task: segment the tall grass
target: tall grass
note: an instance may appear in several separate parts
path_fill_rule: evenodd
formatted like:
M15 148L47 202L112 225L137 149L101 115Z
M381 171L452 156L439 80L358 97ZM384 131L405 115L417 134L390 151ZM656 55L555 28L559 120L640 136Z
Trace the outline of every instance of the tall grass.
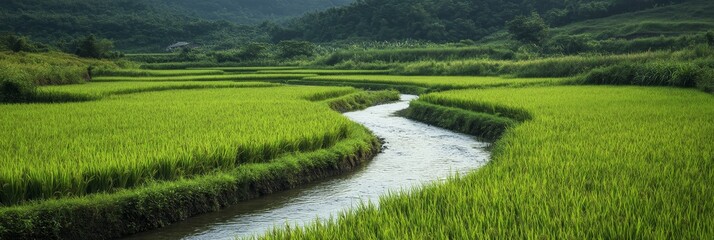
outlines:
M701 90L710 91L707 86L711 86L713 81L712 76L713 68L702 68L692 63L652 62L643 64L631 64L627 63L593 70L588 75L583 78L583 83L590 84L630 85L657 86L699 87Z
M106 68L117 67L114 63L102 61L82 59L71 55L56 52L40 53L20 53L0 52L0 102L23 102L30 101L35 93L35 86L68 84L84 82L91 78L90 74L93 67L102 67Z
M265 162L282 154L300 151L310 151L328 147L345 138L348 131L356 125L321 103L311 103L305 99L335 91L347 94L356 90L350 88L306 87L283 87L267 89L221 89L155 92L122 96L93 102L54 104L0 105L0 166L0 203L4 206L31 200L83 195L135 187L150 181L179 179L223 169L231 169L243 163Z
M518 78L490 77L447 76L406 76L384 75L349 75L347 76L321 76L304 78L302 82L331 83L339 85L341 83L355 83L376 84L399 85L408 85L428 88L433 91L439 90L461 88L479 88L501 86L517 86L541 84L554 84L559 82L566 81L566 79L552 78L534 78L530 79Z
M573 76L589 72L590 70L601 67L615 65L625 63L643 63L648 61L666 59L670 58L672 54L668 52L647 52L643 53L616 55L592 55L552 57L530 60L513 61L491 60L486 59L482 60L438 61L424 61L405 64L395 69L393 73L403 75L485 75L489 76L498 75L511 75L519 77L564 77Z
M714 99L711 95L689 89L641 87L585 86L561 86L532 88L465 90L428 94L418 101L429 103L448 103L453 106L490 105L527 110L533 117L508 130L494 146L492 163L473 173L410 191L382 197L378 205L368 204L339 215L327 222L314 223L303 228L281 228L268 232L264 239L325 239L336 236L349 239L511 239L538 238L591 239L707 239L714 234L714 170Z
M447 60L477 58L506 59L511 59L515 56L511 50L488 46L484 47L439 47L417 48L395 49L352 50L348 50L336 52L316 61L316 64L325 65L334 65L349 61L358 62L374 62L378 61L385 62L409 62L425 60Z

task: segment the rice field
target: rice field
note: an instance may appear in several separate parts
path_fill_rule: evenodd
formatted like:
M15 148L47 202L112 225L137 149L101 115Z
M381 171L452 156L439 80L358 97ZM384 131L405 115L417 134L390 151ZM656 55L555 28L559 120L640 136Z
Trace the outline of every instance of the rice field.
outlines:
M189 70L218 70L228 72L253 72L262 71L285 70L294 70L301 69L300 67L286 66L262 66L258 67L219 67L197 68L189 68Z
M220 75L225 73L221 70L157 70L135 69L109 69L97 71L96 75L101 76L148 76L157 77L180 76Z
M566 81L566 79L560 78L515 78L493 77L448 76L406 76L384 75L350 75L348 76L321 76L307 77L303 79L304 81L321 82L331 82L338 83L342 82L351 83L379 84L400 85L407 85L423 87L434 89L474 88L492 87L501 86L518 86L542 84L554 84Z
M97 99L113 95L118 95L143 92L183 89L223 88L247 88L272 87L283 86L279 84L264 82L242 82L220 81L203 82L183 81L177 82L91 82L83 84L66 85L44 86L38 87L38 94L43 95L65 95L74 96L86 99Z
M329 75L369 75L388 74L391 70L346 70L324 69L297 69L293 70L261 70L256 73L263 74L308 74Z
M154 76L144 77L122 76L102 76L93 78L92 81L97 82L126 81L239 81L262 80L278 80L301 79L307 77L317 76L314 74L223 74L219 75L210 75L188 76Z
M418 101L476 110L483 106L491 106L489 114L511 117L510 109L521 109L530 113L530 117L508 130L494 145L492 162L474 173L454 177L445 182L382 197L377 205L367 204L335 217L330 221L311 224L304 228L287 227L268 232L262 239L326 239L336 236L348 239L525 239L545 238L566 239L709 239L714 233L714 143L714 96L690 89L651 87L573 86L510 88L450 91L425 95Z
M234 168L242 164L264 162L287 153L323 149L349 137L351 132L365 130L329 108L326 104L314 101L357 92L351 88L325 87L278 87L274 88L203 89L164 91L125 95L90 102L51 104L0 104L0 164L5 167L0 168L0 205L12 205L31 200L77 196L136 187L149 182L180 179L206 173ZM52 91L64 91L70 93L103 95L142 88L167 87L149 83L97 83L84 85L46 87ZM208 85L168 83L168 87ZM216 83L212 86L239 86L247 84Z

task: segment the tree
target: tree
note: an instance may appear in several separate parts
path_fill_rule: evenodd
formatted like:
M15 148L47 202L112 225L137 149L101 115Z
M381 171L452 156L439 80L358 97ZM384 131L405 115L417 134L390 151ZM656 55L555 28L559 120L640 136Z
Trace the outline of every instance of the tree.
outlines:
M523 15L515 17L515 18L507 23L507 30L513 35L514 39L524 43L531 44L540 44L547 36L549 27L541 17L536 12L532 12L531 16L523 16Z
M242 48L238 55L239 58L244 61L254 60L260 58L261 55L263 51L267 49L266 45L262 43L251 43L246 46Z
M714 46L714 32L710 31L705 34L705 35L707 42L709 46Z
M305 41L288 40L286 41L282 41L278 43L278 47L280 52L280 57L285 58L294 58L300 56L304 56L308 57L314 55L315 47L313 43Z
M21 36L11 35L8 39L8 45L10 50L14 52L33 52L37 51L37 48L31 43L27 37L23 36Z
M112 41L107 39L98 39L93 35L91 34L80 40L75 54L81 57L92 58L107 58L117 55L111 52L114 46Z

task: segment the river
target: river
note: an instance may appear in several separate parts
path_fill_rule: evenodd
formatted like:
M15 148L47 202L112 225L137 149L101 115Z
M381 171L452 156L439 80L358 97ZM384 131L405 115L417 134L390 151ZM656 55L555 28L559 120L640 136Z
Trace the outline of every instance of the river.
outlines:
M384 140L384 150L372 160L352 173L310 184L299 188L277 193L244 202L217 212L200 215L172 225L126 238L139 240L148 239L158 240L167 239L231 239L260 234L273 227L287 224L300 225L314 221L318 218L325 219L337 214L364 201L376 202L379 196L433 181L443 180L456 173L466 173L482 166L488 161L490 154L486 150L488 143L480 142L471 136L457 133L396 116L395 113L408 107L409 101L418 98L413 95L403 95L398 102L376 106L364 110L343 114L348 118L367 127L377 136Z

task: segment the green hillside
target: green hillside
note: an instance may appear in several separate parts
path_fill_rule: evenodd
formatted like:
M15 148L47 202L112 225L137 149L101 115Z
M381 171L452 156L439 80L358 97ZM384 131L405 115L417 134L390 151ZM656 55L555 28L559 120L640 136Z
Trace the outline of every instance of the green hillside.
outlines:
M289 1L276 0L266 1L234 1L222 0L200 1L134 0L58 0L54 1L42 0L2 0L0 4L0 32L12 32L30 37L34 40L54 45L62 45L84 35L94 34L100 37L112 39L118 49L126 51L157 51L177 41L185 41L201 45L220 45L235 46L246 42L267 40L264 31L257 27L240 25L246 23L254 23L267 20L277 20L300 15L306 12L319 10L345 4L348 0L311 0Z
M210 0L206 1L184 0L153 0L163 7L202 18L216 20L226 20L239 23L258 23L262 21L282 19L299 16L306 13L349 4L353 0L264 0L260 1L250 0Z
M699 33L714 29L714 1L700 0L696 0L674 5L640 11L636 12L621 14L609 17L578 22L551 30L553 34L564 35L589 34L598 39L615 38L625 38L629 39L645 37L674 36Z
M452 42L466 39L477 40L503 29L505 23L521 15L528 15L533 12L539 13L551 26L559 26L583 20L599 18L681 2L684 0L644 0L640 1L622 0L592 0L570 1L535 0L453 0L449 1L429 0L365 0L356 2L346 7L331 9L324 12L309 14L292 22L289 26L281 31L275 31L271 34L274 40L295 38L323 42L339 40L390 40L415 39L439 42Z

